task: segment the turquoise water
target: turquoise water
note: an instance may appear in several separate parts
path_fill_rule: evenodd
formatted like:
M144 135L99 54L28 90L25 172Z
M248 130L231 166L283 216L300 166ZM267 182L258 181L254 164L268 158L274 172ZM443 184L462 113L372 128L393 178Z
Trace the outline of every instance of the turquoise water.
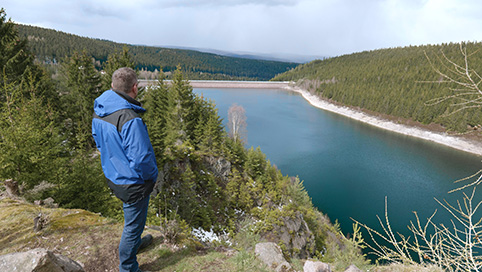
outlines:
M452 182L467 176L482 168L481 157L462 152L426 141L383 130L313 107L298 94L280 90L228 89L195 89L194 91L215 102L219 110L219 114L226 122L228 109L235 102L246 109L248 127L247 146L259 146L271 162L279 168L284 175L297 176L302 180L315 206L330 217L333 222L338 220L344 233L352 232L352 218L376 228L379 224L376 215L384 216L385 208L385 196L388 200L388 209L391 225L394 230L406 233L407 226L414 217L412 211L417 211L422 219L431 215L435 209L439 209L435 221L447 224L450 217L433 198L446 199L452 203L462 195L446 193L457 186ZM479 192L476 199L482 199L482 192Z

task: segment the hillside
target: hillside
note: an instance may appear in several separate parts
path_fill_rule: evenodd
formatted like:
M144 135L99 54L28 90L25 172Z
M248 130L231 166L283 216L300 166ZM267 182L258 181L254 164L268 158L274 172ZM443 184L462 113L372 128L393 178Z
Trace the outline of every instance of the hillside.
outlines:
M152 71L161 67L164 72L174 71L177 65L181 64L184 73L191 79L257 80L268 80L278 74L296 67L299 63L260 60L224 56L190 50L177 49L116 43L111 41L83 37L54 30L32 26L16 24L20 38L28 40L28 46L40 61L49 63L61 61L64 57L71 56L75 51L80 52L84 50L97 61L98 68L103 66L109 54L122 51L123 47L127 48L132 55L137 68Z
M368 51L322 60L317 60L300 66L274 78L274 80L291 81L297 81L300 87L307 89L324 99L334 102L382 115L386 118L400 122L409 123L413 121L423 125L430 125L435 129L441 129L456 133L480 130L482 122L479 103L470 104L465 102L477 96L471 95L463 97L459 94L471 91L468 87L462 87L442 76L444 74L469 85L464 75L458 73L459 67L455 68L454 63L461 68L465 67L465 61L459 44L444 44L439 45L415 46ZM482 71L482 43L468 43L462 48L467 50L469 73L475 76L477 71ZM458 96L451 99L437 101L437 98L451 97L455 92ZM437 73L438 68L441 74Z
M136 97L147 111L141 116L147 127L160 173L149 203L147 226L155 226L169 248L153 250L151 260L141 260L148 270L173 271L165 265L190 262L190 252L206 251L220 246L233 248L242 253L238 258L244 268L228 267L218 271L249 270L253 262L253 248L259 241L276 243L289 261L317 258L342 269L356 262L360 268L367 263L358 248L358 244L344 237L337 226L330 223L329 219L314 207L299 178L285 176L269 161L259 148L246 149L241 136L236 131L229 136L221 121L214 103L196 95L181 70L177 68L168 84L162 76L157 83ZM19 38L14 23L6 19L5 11L0 8L0 33L5 33L0 42L0 68L4 71L0 76L0 129L0 197L8 195L9 199L0 202L0 220L1 254L41 247L45 247L73 257L97 272L96 266L111 270L117 261L113 257L119 235L119 223L123 219L121 202L108 190L101 166L99 152L92 138L92 106L99 95L106 74L124 66L134 67L130 54L109 54L104 73L97 70L89 54L74 54L59 65L59 77L54 77L36 63L29 51L28 42ZM61 208L51 210L29 204L52 198ZM194 233L207 233L220 238L215 241L202 241ZM196 265L196 269L174 268L183 271L207 271ZM33 231L34 221L42 222L40 230ZM225 258L216 254L216 260ZM205 264L210 268L217 264Z

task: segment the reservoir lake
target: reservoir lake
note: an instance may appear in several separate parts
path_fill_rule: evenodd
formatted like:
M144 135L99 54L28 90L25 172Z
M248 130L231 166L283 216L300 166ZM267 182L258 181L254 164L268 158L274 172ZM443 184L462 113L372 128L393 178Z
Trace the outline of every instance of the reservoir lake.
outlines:
M413 211L418 213L423 222L437 209L438 211L433 221L451 226L450 222L451 216L433 199L446 200L456 206L456 199L462 199L461 191L448 195L448 191L460 187L454 181L473 174L482 168L481 157L423 140L380 129L312 106L299 94L283 90L257 89L203 89L195 88L194 92L215 103L226 127L228 108L235 103L245 108L247 119L247 147L260 147L272 164L276 165L284 175L297 176L304 181L304 185L314 204L318 209L329 216L332 222L338 221L343 232L352 233L353 218L375 229L380 229L377 216L384 218L386 197L388 204L388 213L393 231L408 234L407 226L415 219ZM477 202L482 199L482 187L475 193Z

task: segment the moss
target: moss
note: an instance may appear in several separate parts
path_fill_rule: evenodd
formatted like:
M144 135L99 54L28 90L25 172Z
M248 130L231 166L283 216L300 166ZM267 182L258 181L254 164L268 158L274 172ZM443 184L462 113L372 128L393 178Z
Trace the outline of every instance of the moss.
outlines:
M69 229L74 229L103 224L109 222L109 220L101 217L99 215L83 210L71 210L57 209L52 211L50 215L51 217L49 227L50 230Z

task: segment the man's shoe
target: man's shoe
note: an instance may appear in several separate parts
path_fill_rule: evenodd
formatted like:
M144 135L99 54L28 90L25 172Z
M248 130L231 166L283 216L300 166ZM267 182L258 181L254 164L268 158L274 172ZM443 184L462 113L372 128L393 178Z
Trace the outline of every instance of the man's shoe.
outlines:
M151 234L147 234L147 235L141 238L141 243L137 251L137 253L149 246L152 243L153 237Z

